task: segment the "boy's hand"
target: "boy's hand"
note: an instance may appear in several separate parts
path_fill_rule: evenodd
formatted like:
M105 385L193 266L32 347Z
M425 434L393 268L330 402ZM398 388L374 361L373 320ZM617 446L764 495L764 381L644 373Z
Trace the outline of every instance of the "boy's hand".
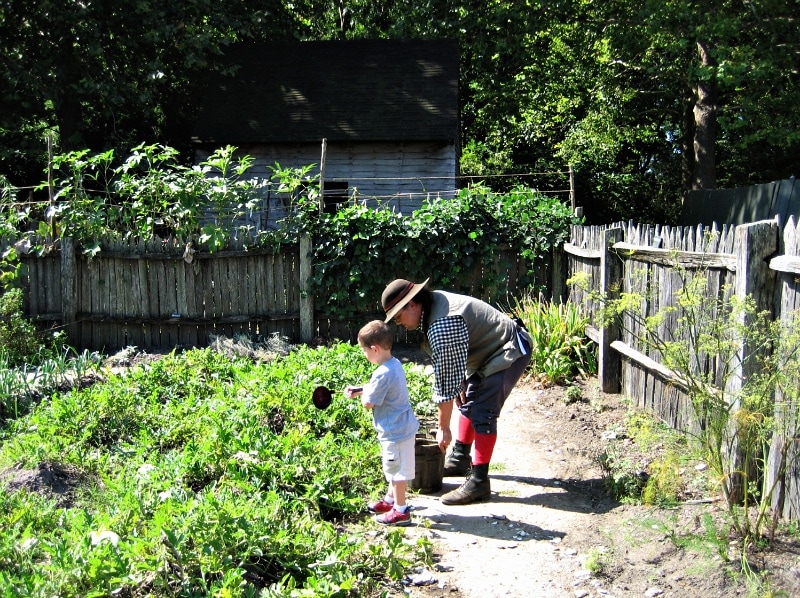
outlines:
M346 398L354 398L362 394L363 387L356 387L348 385L344 390L344 394Z

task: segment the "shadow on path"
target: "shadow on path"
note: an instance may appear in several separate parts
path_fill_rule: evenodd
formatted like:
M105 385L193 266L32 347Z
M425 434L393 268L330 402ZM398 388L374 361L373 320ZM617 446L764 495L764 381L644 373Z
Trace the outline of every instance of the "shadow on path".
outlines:
M559 541L566 536L566 532L543 528L537 525L508 518L501 515L496 516L484 515L467 515L441 511L434 507L420 506L414 505L412 513L418 523L422 518L427 520L425 526L429 529L440 532L457 533L463 533L503 541L513 542L536 541Z
M496 500L500 502L516 502L571 511L599 514L607 513L621 504L609 495L603 478L595 478L582 480L550 478L541 478L495 475L493 479L510 481L526 485L552 489L551 491L537 493L527 497L521 496L506 496L498 493ZM557 492L552 490L562 490Z
M605 488L605 481L601 478L583 480L524 477L492 474L491 480L497 482L507 481L530 487L532 491L538 487L545 491L534 492L529 494L523 491L515 495L504 494L496 482L493 486L490 502L498 504L523 504L580 513L605 514L621 504L609 496ZM433 495L437 498L461 485L461 480L450 482L458 478L447 478L441 490ZM450 508L459 509L458 505Z

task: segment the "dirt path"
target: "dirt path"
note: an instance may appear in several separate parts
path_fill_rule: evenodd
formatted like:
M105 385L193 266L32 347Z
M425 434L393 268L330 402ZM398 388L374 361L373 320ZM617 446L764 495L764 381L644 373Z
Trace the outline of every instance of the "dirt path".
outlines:
M537 410L536 399L542 394L535 391L517 389L512 393L501 418L491 477L493 495L490 501L467 506L447 507L438 500L441 494L455 488L463 481L459 478L445 478L441 493L413 497L414 514L420 521L420 530L432 539L440 555L435 587L420 588L411 595L488 596L548 596L575 595L573 581L591 581L588 575L575 576L581 570L580 557L587 544L602 544L599 518L615 505L604 494L600 469L588 459L576 459L569 446L569 438L564 438L565 444L552 442L552 422L546 417L528 417ZM575 530L581 530L581 545L574 543Z
M434 494L411 496L416 525L407 529L410 536L425 535L433 542L437 561L434 570L420 571L408 580L407 595L420 598L448 596L455 598L526 597L649 597L704 598L748 595L747 579L733 578L714 548L698 542L696 550L677 549L669 530L698 531L702 514L714 509L713 505L686 505L669 511L621 505L608 497L596 456L609 432L626 413L619 397L596 397L593 406L587 401L567 406L562 400L564 388L542 390L524 386L514 390L501 416L499 434L491 471L492 499L488 502L464 506L443 506L438 498L464 481L458 478L445 478L442 490ZM800 578L800 568L793 556L786 563L785 576ZM789 596L800 590L799 585L789 587Z

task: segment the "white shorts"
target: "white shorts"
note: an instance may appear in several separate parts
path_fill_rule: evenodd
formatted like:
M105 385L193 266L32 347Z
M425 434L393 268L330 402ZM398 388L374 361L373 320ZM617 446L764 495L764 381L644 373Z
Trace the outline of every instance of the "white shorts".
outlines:
M412 481L415 477L415 436L396 442L390 441L381 441L382 459L383 470L386 480L390 483L404 481Z

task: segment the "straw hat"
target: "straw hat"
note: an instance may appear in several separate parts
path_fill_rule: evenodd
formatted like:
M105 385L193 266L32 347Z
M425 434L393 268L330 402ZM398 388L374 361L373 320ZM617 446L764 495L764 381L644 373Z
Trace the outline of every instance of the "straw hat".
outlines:
M391 282L385 289L382 294L381 300L382 306L386 314L385 323L390 322L408 303L412 299L423 289L430 279L428 277L423 283L416 283L403 279L397 279Z

